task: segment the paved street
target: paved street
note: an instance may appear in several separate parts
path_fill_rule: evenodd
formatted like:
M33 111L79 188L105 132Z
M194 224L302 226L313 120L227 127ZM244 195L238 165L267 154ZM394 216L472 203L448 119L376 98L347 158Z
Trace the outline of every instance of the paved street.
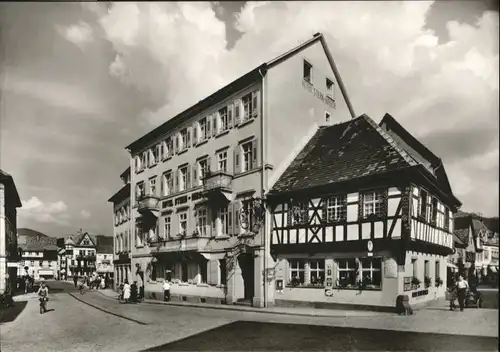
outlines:
M62 288L66 291L52 294L47 308L54 310L41 316L38 311L38 302L34 296L28 297L28 305L15 321L2 325L2 351L139 351L147 349L160 350L302 350L306 351L327 350L452 350L497 350L498 340L498 319L497 310L485 309L468 309L464 313L450 312L443 307L418 312L415 316L403 317L392 315L309 317L201 308L171 306L159 304L144 304L130 305L120 304L114 299L95 291L89 291L80 296L68 283L48 283L53 288Z

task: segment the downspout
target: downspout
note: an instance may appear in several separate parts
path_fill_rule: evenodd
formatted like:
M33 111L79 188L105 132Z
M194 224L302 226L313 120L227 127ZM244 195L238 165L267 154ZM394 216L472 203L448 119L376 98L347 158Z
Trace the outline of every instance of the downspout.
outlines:
M265 84L266 82L265 77L266 73L259 67L259 73L262 77L261 92L261 131L261 163L262 167L261 178L261 185L262 199L264 200L267 193L267 189L266 160L267 137L266 132L266 116L265 112L266 108L265 91ZM267 254L269 251L267 237L267 227L268 217L264 215L264 222L262 238L264 250L263 267L263 280L264 308L267 308L268 304L267 293ZM267 205L265 209L267 210Z

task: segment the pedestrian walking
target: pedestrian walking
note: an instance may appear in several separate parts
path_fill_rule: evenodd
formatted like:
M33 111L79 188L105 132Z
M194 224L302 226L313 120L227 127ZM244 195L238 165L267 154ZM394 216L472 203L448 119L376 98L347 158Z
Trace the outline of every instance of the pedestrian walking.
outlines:
M165 280L164 284L163 285L164 297L164 301L170 301L170 285L168 281L169 280Z
M75 288L77 287L78 279L78 278L75 274L73 277L73 280Z
M456 308L455 301L457 298L457 288L456 284L457 284L454 278L452 278L452 280L451 284L448 288L448 290L446 293L446 297L450 302L450 311L452 311Z
M131 284L130 286L128 282L126 279L123 285L123 297L126 303L130 303L129 302L131 298Z
M460 309L461 312L462 310L463 312L465 303L466 291L469 287L468 283L464 280L462 276L459 276L459 279L456 285L457 289L457 295L459 303Z
M136 303L137 301L137 283L135 280L130 286L130 290L131 296L130 298L133 303Z

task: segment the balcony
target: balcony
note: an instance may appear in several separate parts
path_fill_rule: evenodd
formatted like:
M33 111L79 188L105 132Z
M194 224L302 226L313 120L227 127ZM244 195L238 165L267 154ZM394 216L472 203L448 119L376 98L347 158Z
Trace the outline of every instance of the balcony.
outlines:
M202 195L209 198L220 196L224 196L230 202L232 198L232 184L233 176L227 172L219 171L216 172L208 172L203 179L203 186Z
M151 248L150 253L161 253L172 252L185 251L199 251L204 249L210 240L208 236L204 237L197 236L193 236L179 237L177 236L170 239L163 241L156 246Z
M139 213L143 214L143 215L148 213L153 215L158 216L160 211L159 206L159 198L153 195L150 195L146 194L139 198L138 199L138 204L137 209Z

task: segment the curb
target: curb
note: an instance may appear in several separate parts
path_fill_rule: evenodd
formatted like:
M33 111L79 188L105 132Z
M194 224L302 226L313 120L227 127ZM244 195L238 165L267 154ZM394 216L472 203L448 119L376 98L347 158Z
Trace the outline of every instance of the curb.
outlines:
M319 312L309 313L290 312L278 311L272 311L262 310L263 308L238 308L233 306L225 305L216 306L208 305L188 304L184 303L168 302L157 301L146 299L141 303L146 304L157 305L182 307L199 308L221 310L235 311L242 312L248 312L266 314L309 317L332 318L362 317L371 317L378 316L377 314L369 315L349 315L347 311L343 311L343 314L336 315L316 314ZM98 292L103 296L107 298L112 299L112 297L108 296L101 292ZM380 314L383 315L391 315L387 313L388 314ZM340 310L335 310L340 312Z
M78 301L100 311L126 320L134 322L140 325L150 325L146 323L141 321L135 320L135 319L120 315L106 310L87 302L79 298L75 295L71 293L67 293L69 295Z

